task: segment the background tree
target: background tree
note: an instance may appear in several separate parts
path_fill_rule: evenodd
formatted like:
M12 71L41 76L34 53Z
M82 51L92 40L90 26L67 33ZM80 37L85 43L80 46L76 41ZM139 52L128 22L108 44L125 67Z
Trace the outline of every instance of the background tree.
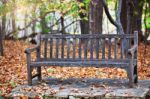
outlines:
M90 34L101 33L102 35L102 22L103 10L103 6L101 0L91 0L90 4L89 17L89 30Z

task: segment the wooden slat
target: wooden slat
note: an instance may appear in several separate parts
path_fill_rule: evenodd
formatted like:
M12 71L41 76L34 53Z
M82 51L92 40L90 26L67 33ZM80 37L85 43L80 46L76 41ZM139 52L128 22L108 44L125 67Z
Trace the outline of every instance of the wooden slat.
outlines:
M93 45L93 39L90 39L90 59L93 59L93 47L94 43Z
M70 38L67 38L67 58L70 58Z
M114 45L114 58L117 59L118 46L118 38L115 38Z
M99 54L100 46L99 41L100 43L100 39L97 38L96 41L96 59L99 59Z
M120 55L121 53L120 58L123 59L123 39L119 40L121 41L120 45L121 43L120 47L121 49Z
M58 60L59 50L59 40L61 39L56 38L56 57Z
M126 49L129 49L129 44L130 46L129 41L129 40L130 39L126 38L126 47L125 58L128 58L128 50Z
M50 38L50 58L54 57L53 56L53 40L54 39Z
M76 40L77 39L73 38L73 59L75 59L76 55L75 56L76 52Z
M47 58L47 47L48 39L45 40L44 51L44 58Z
M102 41L102 59L105 59L105 38L103 38Z
M111 38L109 38L108 41L108 59L111 59Z
M138 31L134 31L134 45L137 45L137 49L138 47ZM138 49L137 50L134 57L135 58L137 59L137 55Z
M88 47L88 40L86 40L87 42L84 42L84 59L87 59L87 54L88 50L87 46Z
M61 58L64 58L64 46L65 48L64 43L64 37L62 40L61 53Z
M122 67L126 68L130 65L128 60L127 62L123 61L125 62L121 62L115 61L117 62L113 61L115 62L111 62L107 60L105 61L56 61L58 62L54 61L49 61L42 63L44 62L33 62L32 61L31 66L34 67L40 66L44 64L44 66L50 66L48 65L55 66L68 66L71 67L78 66L82 67L80 66L87 67L92 67L90 66L96 67L94 66L98 67L96 66L101 67L110 67L114 68L114 66L116 67L120 67L124 68Z
M81 46L81 39L79 38L78 48L79 58L80 60L81 58L82 51Z
M41 58L41 61L57 61L55 62L60 61L71 61L75 62L80 61L84 61L88 62L89 61L93 61L98 62L99 61L103 61L108 62L106 61L111 62L126 62L124 63L131 61L131 59L94 59L96 58L91 59L87 58L89 59L81 59L77 58L75 59L71 58L67 59L68 58L60 59L62 58L57 59L55 58L51 59L47 59ZM132 59L136 62L137 62L137 59Z
M122 38L126 37L127 38L134 38L134 35L130 34L74 34L76 35L68 34L64 34L60 35L56 34L45 34L47 35L42 35L42 38L45 38L43 39L48 38L69 38L67 37L72 38L84 38L82 39L86 38L84 39L89 38L114 38L115 37Z

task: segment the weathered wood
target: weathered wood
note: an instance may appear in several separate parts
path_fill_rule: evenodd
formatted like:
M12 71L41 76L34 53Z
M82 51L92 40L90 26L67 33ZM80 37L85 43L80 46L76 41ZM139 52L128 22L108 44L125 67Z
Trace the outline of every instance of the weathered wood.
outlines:
M81 45L81 39L79 37L78 49L79 60L80 58L81 60L81 54L82 56L81 50L82 52Z
M56 60L58 58L59 52L59 40L61 39L56 38Z
M64 58L64 41L66 40L62 39L61 52L61 58Z
M118 38L115 37L114 48L114 58L117 59L118 46L117 41L118 43Z
M53 40L54 39L50 38L50 58L54 57L53 56Z
M48 43L48 39L45 40L44 51L44 58L47 58L47 49Z
M96 59L99 59L99 55L100 45L99 43L100 41L97 37L96 42Z
M123 39L119 40L121 41L121 47L120 45L121 49L121 51L120 54L121 52L120 58L123 59L124 52L123 51L123 45L124 47L123 43Z
M88 45L89 38L86 43L85 41L84 48L84 59L87 59ZM86 39L85 38L85 40L86 40Z
M102 41L102 59L105 59L105 38L103 38Z
M108 59L111 59L111 46L112 42L111 44L111 38L109 38L108 41Z
M76 55L75 57L76 49L76 40L77 39L73 38L73 59L75 59Z
M115 37L122 38L126 37L127 38L132 38L136 37L132 34L100 34L102 35L98 34L81 34L83 35L79 34L74 35L70 34L64 34L60 35L54 34L45 34L44 36L43 34L41 38L43 39L52 38L61 38L59 39L66 38L80 38L84 39L91 38L111 38Z
M32 73L31 60L31 55L27 53L26 55L27 59L27 70L28 74L27 72L28 81L28 85L32 85Z
M137 33L133 33L135 34L124 34L120 35L116 34L107 35L93 34L74 35L70 34L64 34L60 35L52 34L45 35L41 37L40 42L43 40L45 42L44 45L44 58L39 56L43 56L41 52L40 51L41 45L38 45L34 48L30 49L26 49L27 56L27 60L28 80L28 84L31 85L32 83L32 68L37 68L37 72L36 77L37 75L40 81L41 77L41 66L67 66L72 67L76 66L85 67L91 67L89 66L96 67L109 67L114 68L114 67L126 69L129 75L129 80L130 84L137 83L138 79L137 74L137 57L138 41L138 37ZM37 60L35 61L31 61L31 52L35 51L36 49L37 56ZM130 57L125 57L125 50L127 50L129 55L129 53L131 53ZM134 40L134 45L127 45L129 41L130 40ZM47 57L47 53L50 46L50 57ZM120 45L118 45L118 40L120 40ZM114 42L111 42L112 39L114 39ZM112 56L112 53L114 49L114 53ZM48 47L48 42L50 43ZM120 49L122 51L119 51L119 47ZM116 57L119 55L121 57ZM84 42L81 41L84 40ZM113 57L114 54L114 58Z
M93 59L93 46L94 48L93 44L94 46L93 42L94 44L93 39L90 39L90 59Z
M67 58L70 58L70 38L67 38Z

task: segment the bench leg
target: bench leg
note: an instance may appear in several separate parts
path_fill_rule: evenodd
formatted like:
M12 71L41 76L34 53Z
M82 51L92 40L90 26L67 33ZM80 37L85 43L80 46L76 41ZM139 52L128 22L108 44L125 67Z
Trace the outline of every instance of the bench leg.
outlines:
M129 71L128 75L129 79L129 86L132 87L134 86L134 65L131 63L129 67L128 73Z
M136 77L134 79L134 83L138 83L138 78L137 71L138 73L137 68L137 63L134 68L134 74Z
M41 75L41 67L37 67L38 79L40 82L42 78Z
M30 65L27 66L27 71L28 81L28 85L31 86L32 84L32 67L31 69Z

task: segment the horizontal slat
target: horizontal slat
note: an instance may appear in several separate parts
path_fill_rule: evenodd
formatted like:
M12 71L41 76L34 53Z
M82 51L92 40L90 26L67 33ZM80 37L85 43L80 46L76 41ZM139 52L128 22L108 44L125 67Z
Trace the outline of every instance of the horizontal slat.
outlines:
M125 38L123 37L130 38L134 38L134 35L132 34L74 34L76 35L70 34L64 34L60 35L54 34L45 34L44 36L43 34L41 38L43 39L48 38Z
M107 63L108 62L124 62L124 63L132 61L131 59L93 59L95 58L92 59L88 58L90 59L86 59L82 58L84 59L77 58L73 59L74 58L69 58L59 59L61 58L57 59L56 58L54 59L55 58L51 59L47 59L41 58L40 60L41 62L50 61L56 61L54 62L61 61L70 61L74 62L81 61L88 61L86 62L91 61L98 62L96 61L100 62L98 61L102 62L102 61ZM137 61L137 59L133 59L133 61Z
M79 67L77 66L82 67L115 67L113 66L117 67L128 68L128 67L130 64L126 62L127 63L122 62L118 62L120 63L116 62L100 61L94 62L96 61L78 61L74 62L64 61L57 61L59 62L53 61L47 61L43 62L33 62L32 61L31 66L36 67L45 65L43 66L61 66L68 67L66 66L73 67Z

